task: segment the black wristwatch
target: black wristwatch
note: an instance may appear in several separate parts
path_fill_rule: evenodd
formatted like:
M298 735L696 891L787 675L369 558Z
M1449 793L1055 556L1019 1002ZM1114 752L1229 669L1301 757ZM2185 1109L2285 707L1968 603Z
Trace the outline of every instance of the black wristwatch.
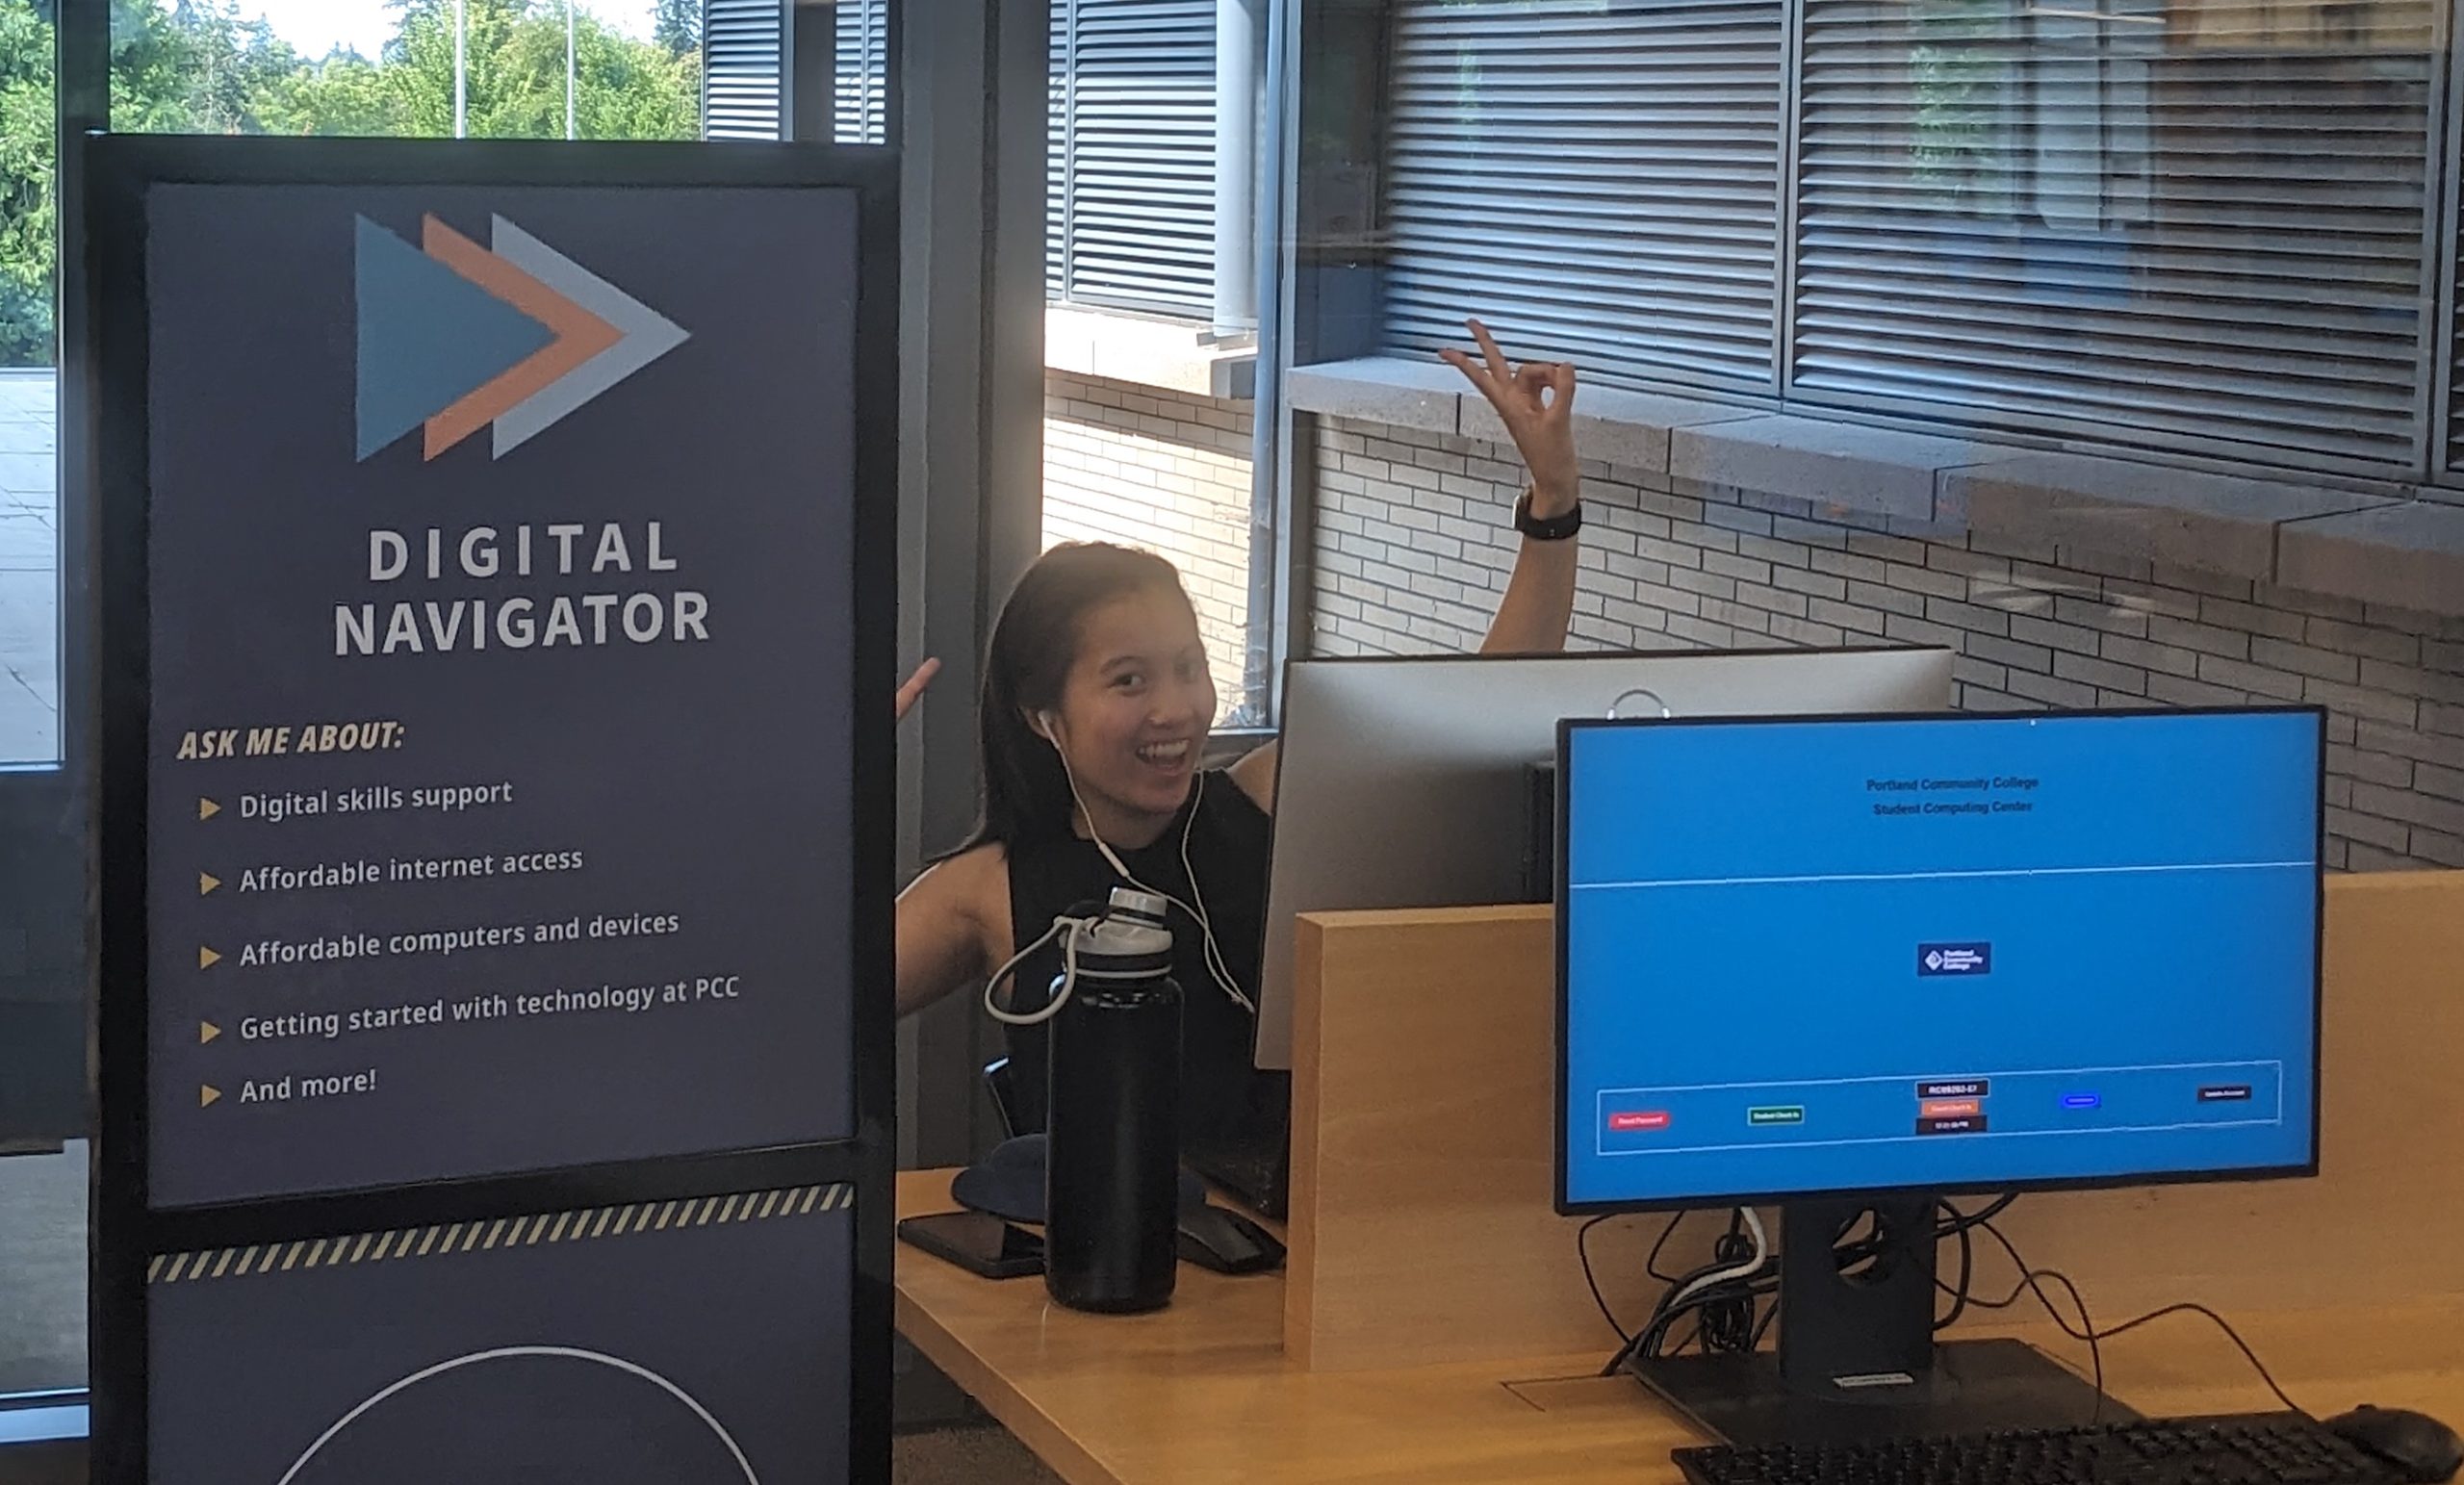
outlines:
M1579 499L1562 515L1547 518L1534 517L1531 509L1532 492L1527 488L1519 499L1514 509L1514 523L1517 529L1527 538L1539 541L1559 541L1571 538L1578 532L1582 524L1582 513Z

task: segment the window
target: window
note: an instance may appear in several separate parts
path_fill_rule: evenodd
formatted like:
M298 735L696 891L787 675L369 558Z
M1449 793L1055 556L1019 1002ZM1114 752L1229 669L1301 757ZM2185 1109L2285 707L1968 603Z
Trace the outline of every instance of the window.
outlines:
M884 144L891 138L892 119L890 0L689 0L705 9L706 82L703 104L705 138L754 140L824 139L842 144ZM662 0L662 4L684 5L688 0Z
M2426 410L2421 392L2432 57L2428 8L2403 3L2264 12L2235 3L2167 8L2150 0L1806 0L1792 389L1811 400L1924 405L2008 426L2095 432L2142 448L2194 447L2273 464L2400 468L2413 462Z
M49 0L0 0L0 1397L78 1390L86 1384L84 1065L84 879L75 807L62 758L61 559L56 444L58 280L56 8Z
M2448 358L2448 417L2446 446L2446 473L2458 483L2464 483L2464 315L2458 315L2456 286L2460 275L2464 275L2464 255L2459 255L2458 241L2464 239L2464 160L2451 162L2449 199L2457 204L2450 221L2448 259L2449 296L2446 308L2450 326L2450 354ZM2464 73L2451 80L2455 93L2464 95ZM2451 104L2451 109L2464 114L2464 106Z
M1048 202L1048 239L1053 244L1053 297L1071 302L1194 320L1213 318L1215 278L1216 88L1216 0L1054 0L1052 29L1055 103L1051 132L1054 189Z
M1598 381L1749 394L1823 410L1865 412L2272 467L2419 481L2457 465L2450 252L2454 136L2440 115L2450 70L2430 0L2372 0L2285 8L2225 0L1391 0L1376 158L1380 166L1375 343L1419 353L1442 343L1475 310L1534 352L1578 357Z
M842 0L834 9L835 109L834 138L839 143L880 144L886 141L888 132L890 41L887 0Z
M136 0L113 5L114 127L124 131L507 139L691 140L701 135L701 16L685 0L333 0L316 7L270 5L264 0Z
M1207 641L1225 726L1264 725L1269 710L1274 532L1261 512L1251 397L1260 286L1257 247L1265 28L1265 0L1055 0L1051 11L1046 239L1048 320L1043 541L1113 541L1158 551L1179 567Z
M1534 0L1511 5L1404 0L1394 9L1385 213L1392 244L1383 292L1389 343L1417 352L1461 344L1464 316L1476 309L1509 342L1549 347L1606 375L1767 392L1775 375L1775 282L1783 61L1781 0Z
M785 137L787 38L781 0L707 0L705 38L707 66L703 105L707 138L777 140Z
M50 7L26 0L0 0L0 766L51 763L59 756L60 664L54 307L58 293L54 152L54 35Z

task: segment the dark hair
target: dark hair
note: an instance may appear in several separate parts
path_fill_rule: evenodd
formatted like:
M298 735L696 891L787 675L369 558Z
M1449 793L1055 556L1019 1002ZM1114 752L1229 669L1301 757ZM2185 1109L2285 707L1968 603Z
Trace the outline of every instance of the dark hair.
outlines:
M1034 830L1065 829L1074 806L1056 746L1029 728L1030 714L1060 705L1068 672L1077 659L1086 615L1106 602L1142 591L1163 589L1188 602L1178 571L1168 560L1150 552L1106 543L1066 543L1046 550L1018 580L994 626L986 663L978 721L983 790L979 822L961 851L994 842L1008 847Z

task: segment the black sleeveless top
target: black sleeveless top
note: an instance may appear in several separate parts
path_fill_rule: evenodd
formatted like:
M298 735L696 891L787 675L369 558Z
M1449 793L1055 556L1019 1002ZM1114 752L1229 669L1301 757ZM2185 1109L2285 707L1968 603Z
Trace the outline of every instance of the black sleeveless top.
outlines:
M1173 973L1183 995L1182 1148L1193 1166L1211 1173L1281 1159L1288 1143L1289 1074L1258 1071L1253 1064L1255 1019L1223 991L1207 969L1203 935L1195 919L1176 906L1168 914L1173 936ZM1232 979L1253 1002L1259 993L1270 819L1226 773L1200 774L1190 801L1159 838L1146 848L1116 852L1141 883L1208 912L1218 949ZM1121 880L1092 843L1071 831L1014 842L1007 852L1014 951L1047 933L1055 917L1103 904ZM1049 1073L1049 1028L1006 1026L1018 1133L1044 1129ZM1021 1011L1041 1007L1062 965L1058 944L1043 947L1018 969L1007 1002ZM1187 830L1189 871L1183 870L1181 847Z

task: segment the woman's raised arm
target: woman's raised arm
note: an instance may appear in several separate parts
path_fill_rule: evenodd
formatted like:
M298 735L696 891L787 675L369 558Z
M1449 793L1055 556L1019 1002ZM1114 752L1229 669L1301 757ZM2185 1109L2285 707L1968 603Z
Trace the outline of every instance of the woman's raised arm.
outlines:
M1481 354L1478 359L1457 348L1442 353L1488 400L1503 422L1527 470L1527 514L1536 525L1563 524L1577 512L1580 473L1571 426L1577 376L1571 364L1534 362L1511 368L1492 335L1478 320L1468 322ZM1484 653L1552 653L1563 651L1571 623L1578 570L1576 540L1526 536L1480 652ZM1242 758L1229 771L1234 781L1263 808L1272 811L1280 744L1269 743Z

